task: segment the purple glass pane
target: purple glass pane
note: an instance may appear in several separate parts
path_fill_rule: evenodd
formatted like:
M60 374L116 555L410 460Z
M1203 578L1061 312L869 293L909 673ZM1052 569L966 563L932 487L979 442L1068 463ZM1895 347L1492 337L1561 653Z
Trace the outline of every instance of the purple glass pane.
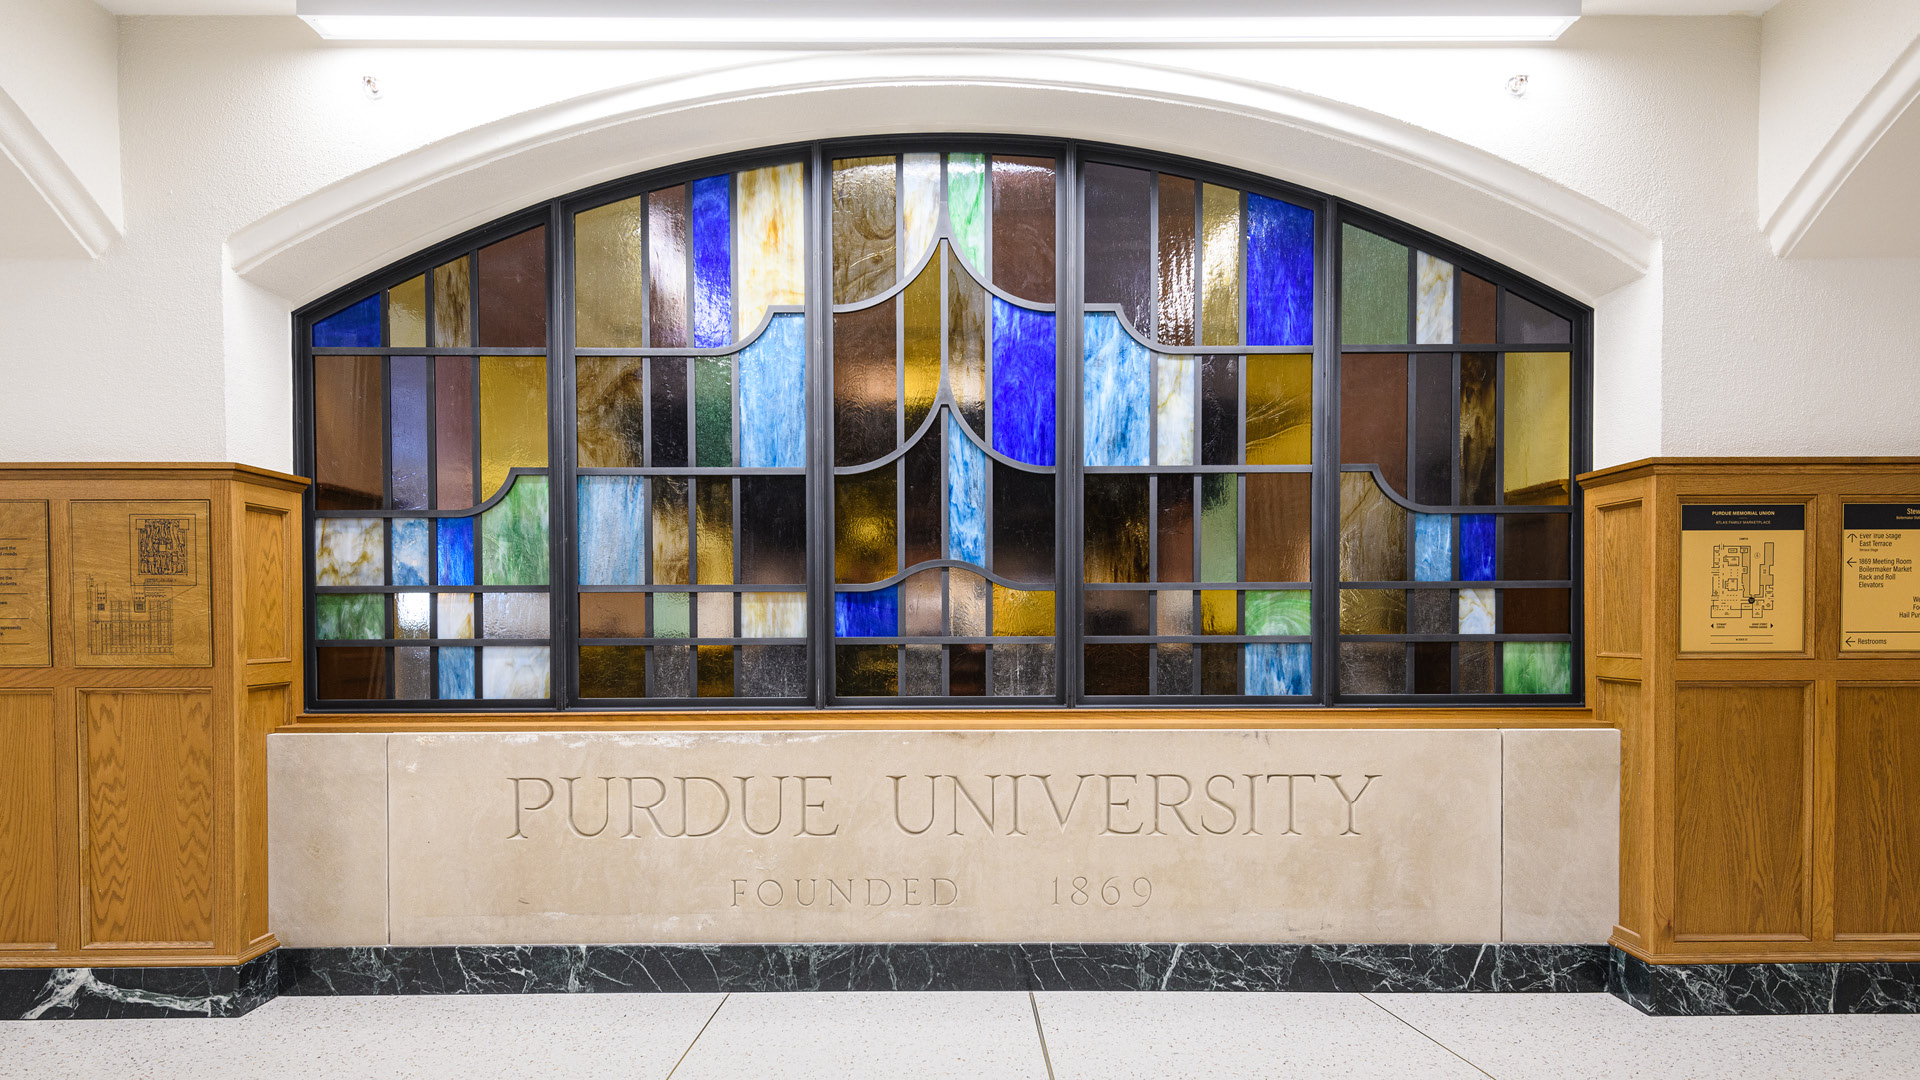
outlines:
M429 509L428 424L428 359L424 357L393 357L390 366L391 463L393 508L404 510Z
M1488 514L1459 515L1460 547L1460 581L1489 581L1495 579L1495 516Z
M835 594L835 636L840 638L853 637L891 637L898 634L898 586L891 586L883 589L861 592L840 592Z
M1250 193L1247 200L1248 228L1248 344L1252 345L1301 346L1313 344L1314 246L1314 211Z
M377 293L317 323L313 326L313 347L333 347L378 348L382 346L381 335L379 294Z
M730 344L733 337L732 320L730 197L730 177L724 175L695 180L692 184L692 240L694 267L694 347L717 348Z
M992 407L993 446L996 451L1023 463L1050 466L1055 464L1056 357L1054 313L1028 310L997 297L993 298Z

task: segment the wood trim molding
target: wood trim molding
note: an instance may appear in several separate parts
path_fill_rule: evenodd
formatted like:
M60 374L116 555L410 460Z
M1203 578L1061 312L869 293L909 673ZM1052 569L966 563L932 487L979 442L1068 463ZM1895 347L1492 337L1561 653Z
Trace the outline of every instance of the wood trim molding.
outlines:
M235 480L284 490L301 491L310 483L306 478L261 467L233 462L201 463L159 462L0 462L0 478L12 481L40 480L62 482L108 479L144 482L170 480L216 481Z

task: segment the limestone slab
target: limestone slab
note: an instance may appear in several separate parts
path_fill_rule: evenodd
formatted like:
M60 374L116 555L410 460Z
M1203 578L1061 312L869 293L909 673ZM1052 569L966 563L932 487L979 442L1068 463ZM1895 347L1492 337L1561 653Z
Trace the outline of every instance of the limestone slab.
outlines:
M388 944L387 816L388 734L293 733L268 736L269 832L269 925L283 945L295 947L378 945Z
M1503 732L1503 940L1512 942L1595 943L1607 941L1618 918L1618 881L1620 744L1618 731L1599 729L1511 729Z
M395 734L390 737L392 938L395 945L499 943L989 941L1495 942L1500 934L1500 733L1496 731L1289 731L594 733Z

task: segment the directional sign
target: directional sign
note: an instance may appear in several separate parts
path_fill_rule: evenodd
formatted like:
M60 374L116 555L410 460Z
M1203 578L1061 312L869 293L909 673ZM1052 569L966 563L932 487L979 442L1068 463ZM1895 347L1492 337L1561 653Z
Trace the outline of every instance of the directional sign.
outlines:
M1863 652L1920 651L1920 498L1905 503L1849 503L1843 507L1841 635L1844 649Z

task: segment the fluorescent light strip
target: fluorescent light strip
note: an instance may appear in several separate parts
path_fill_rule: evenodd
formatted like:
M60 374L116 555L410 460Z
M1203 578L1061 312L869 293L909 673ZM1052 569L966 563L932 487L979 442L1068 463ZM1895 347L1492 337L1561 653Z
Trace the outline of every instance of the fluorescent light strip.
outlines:
M345 40L446 42L594 42L672 45L979 44L1249 44L1317 42L1539 42L1556 40L1579 16L1562 15L1129 18L1056 19L1038 18L963 19L947 18L854 19L846 18L643 18L301 14L323 38Z

